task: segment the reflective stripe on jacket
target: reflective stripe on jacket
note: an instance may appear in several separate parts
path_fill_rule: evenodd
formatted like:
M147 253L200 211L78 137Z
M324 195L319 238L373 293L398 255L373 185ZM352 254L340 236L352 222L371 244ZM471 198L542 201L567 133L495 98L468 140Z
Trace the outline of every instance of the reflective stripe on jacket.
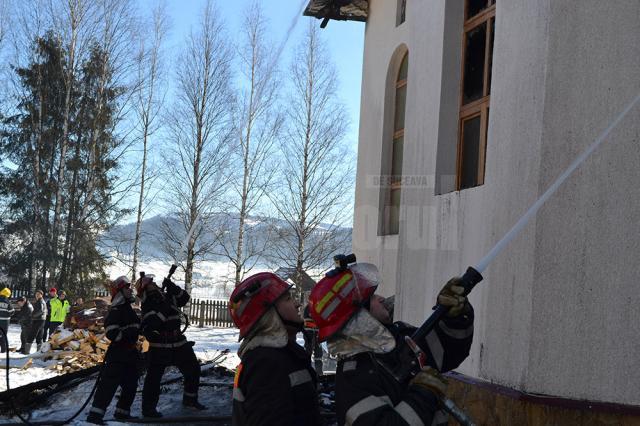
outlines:
M322 424L319 412L316 384L317 380L315 372L311 367L310 358L301 346L290 342L287 346L280 348L258 347L247 351L242 357L242 362L235 379L233 393L232 426L314 426Z
M12 304L4 296L0 296L0 325L6 330L9 324L10 318L14 311Z
M398 382L383 364L394 366L403 361L400 348L405 345L404 336L411 336L416 328L400 321L386 327L396 339L396 349L386 354L377 354L365 352L339 360L336 375L336 412L338 416L338 423L350 426L427 426L446 425L449 417L441 410L437 399L434 394L419 386ZM469 314L454 318L445 317L423 341L416 342L426 354L428 365L444 372L452 370L460 365L468 355L472 343L474 315L472 308Z

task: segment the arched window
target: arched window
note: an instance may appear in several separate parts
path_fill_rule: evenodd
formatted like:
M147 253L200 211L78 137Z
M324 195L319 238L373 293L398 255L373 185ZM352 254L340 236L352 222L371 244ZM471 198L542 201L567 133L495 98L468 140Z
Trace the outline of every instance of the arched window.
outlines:
M395 92L393 98L393 131L390 139L384 142L390 146L382 151L389 153L388 163L390 172L387 180L388 184L384 195L385 199L384 208L384 223L381 230L382 235L399 234L399 227L402 174L403 151L405 128L405 118L407 91L408 61L408 53L404 53L394 83Z

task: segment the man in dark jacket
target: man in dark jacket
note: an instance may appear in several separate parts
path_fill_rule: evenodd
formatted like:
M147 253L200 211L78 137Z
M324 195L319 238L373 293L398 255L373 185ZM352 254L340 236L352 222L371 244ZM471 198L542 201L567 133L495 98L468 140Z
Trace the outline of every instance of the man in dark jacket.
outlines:
M47 310L46 304L43 298L43 293L40 289L35 292L35 300L33 306L31 329L29 335L27 344L24 353L29 355L34 339L37 344L37 350L39 351L41 347L43 339L43 331L48 311Z
M24 296L19 298L17 302L21 309L20 310L17 316L17 320L21 328L21 346L17 351L26 355L26 348L31 330L33 307L31 303Z
M393 323L383 297L374 294L380 280L377 268L372 264L360 263L326 277L315 286L310 295L310 312L318 325L320 339L327 342L331 354L339 357L336 375L336 408L339 424L358 426L382 425L447 425L447 416L440 408L439 398L446 392L446 382L438 373L454 369L468 356L473 336L473 309L462 294L461 280L454 278L447 283L438 296L438 303L450 307L448 315L440 321L424 341L415 342L426 355L426 366L411 379L401 383L396 380L389 370L405 360L400 359L406 336L411 336L416 328L401 322Z
M311 364L309 355L296 341L296 334L302 330L304 322L298 311L299 305L291 296L289 285L273 273L258 273L244 280L232 293L229 304L232 318L239 329L242 343L238 352L241 362L237 369L234 383L232 421L233 426L314 426L322 424L319 412L316 388L317 378Z
M156 409L159 398L161 380L166 367L175 365L184 376L183 406L203 410L207 408L198 402L198 393L200 374L200 366L193 350L193 342L188 342L180 329L182 312L178 309L185 305L190 299L190 295L168 279L163 280L163 285L166 289L166 293L155 284L153 275L146 275L139 279L137 283L138 296L142 299L142 322L141 327L142 333L149 342L149 349L147 353L148 367L142 394L142 409L144 417L162 417L161 413Z
M11 292L9 288L4 287L0 292L0 327L6 335L8 331L9 327L10 319L14 311L13 307L9 299ZM6 346L5 339L0 336L0 352L4 353L9 350Z
M52 333L51 329L51 315L52 313L51 302L53 299L57 299L57 288L53 287L49 289L48 297L44 298L46 305L46 316L44 325L43 330L43 341L47 341Z
M134 418L130 415L130 408L134 400L138 381L137 363L140 356L137 346L140 324L140 320L131 305L135 301L129 280L126 276L122 276L110 283L109 288L112 298L111 305L104 324L106 336L111 342L105 356L104 362L92 406L86 421L95 424L104 424L103 417L117 389L119 385L122 390L114 415L117 420L124 421Z

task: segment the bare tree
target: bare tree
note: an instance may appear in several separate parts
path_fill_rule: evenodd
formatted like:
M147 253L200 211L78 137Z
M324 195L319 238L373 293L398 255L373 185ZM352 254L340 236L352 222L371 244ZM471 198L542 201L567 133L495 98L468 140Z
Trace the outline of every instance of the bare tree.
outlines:
M169 118L171 144L173 154L168 162L171 173L167 180L173 220L167 222L162 226L163 248L178 262L186 250L185 289L191 292L194 262L211 252L215 239L206 234L214 231L216 214L219 210L220 199L228 182L227 171L231 133L231 114L229 106L233 102L230 87L232 53L217 11L209 0L204 8L199 28L188 37L183 53L178 61L176 102Z
M353 162L344 141L348 123L345 107L337 99L337 77L336 72L320 39L319 31L311 22L290 66L292 83L291 93L287 101L288 109L288 123L282 145L282 155L284 163L282 179L283 187L270 198L286 225L278 230L281 239L276 247L275 256L287 265L296 269L296 282L301 282L301 271L325 265L329 256L349 243L349 233L341 231L340 225L345 219L343 212L353 187Z
M9 7L8 0L0 0L0 52L2 54L3 42L6 37L7 32L9 24Z
M241 34L242 40L238 49L238 66L241 78L238 82L237 108L235 112L235 137L237 142L235 156L239 172L232 181L234 195L226 210L232 214L232 224L237 219L237 227L235 232L231 229L221 241L222 255L229 259L235 269L234 284L238 285L246 272L252 269L262 256L269 240L268 235L262 234L253 238L245 232L247 219L261 203L273 180L276 168L273 163L274 144L282 126L283 116L277 103L280 84L276 69L277 52L272 43L267 41L266 21L260 5L257 1L253 1L246 10Z
M152 16L152 23L148 26L153 29L150 34L140 39L140 48L137 58L137 77L140 84L135 99L135 110L138 121L138 131L142 146L142 160L140 164L140 178L135 233L133 247L132 276L135 281L138 261L142 222L145 211L145 203L149 188L147 186L151 184L153 177L147 176L148 149L151 138L159 127L158 117L165 99L166 91L162 88L163 76L162 49L166 34L168 24L164 4L160 3L154 10Z

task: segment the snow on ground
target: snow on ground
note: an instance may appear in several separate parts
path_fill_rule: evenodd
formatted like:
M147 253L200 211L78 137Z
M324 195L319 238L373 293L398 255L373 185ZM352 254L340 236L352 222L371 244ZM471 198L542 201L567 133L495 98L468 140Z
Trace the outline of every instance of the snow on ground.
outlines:
M236 353L239 347L238 336L238 328L190 327L185 333L188 340L195 342L194 349L197 357L204 362L212 359L225 349L229 349L229 353L220 364L228 369L235 369L239 362L239 358ZM11 388L22 386L32 382L41 380L59 375L47 367L57 364L54 360L45 362L33 357L33 364L27 369L23 370L14 368L10 368L10 384ZM8 335L10 347L18 348L20 344L20 326L11 323ZM11 351L10 355L11 365L23 365L26 356ZM0 391L6 391L6 380L0 380ZM2 364L4 367L6 354L2 354ZM32 358L35 353L35 342L32 349ZM0 372L4 377L5 371L3 367Z
M210 360L219 354L221 350L229 349L229 353L220 365L230 369L235 369L240 361L237 353L240 343L238 342L239 330L235 328L191 327L185 333L188 340L195 341L194 350L198 359L205 361Z
M57 376L57 373L47 368L57 362L49 361L45 362L34 357L33 363L29 368L24 370L12 368L10 370L10 384L11 388L22 386L35 381L43 380L50 377ZM20 326L16 324L10 324L8 335L9 343L9 347L19 348L20 344ZM6 373L4 366L6 363L6 352L1 354L1 362L3 366L0 370L0 374L3 376L0 382L0 391L6 391L6 381L4 376ZM14 365L14 359L16 364L22 365L27 355L11 352L10 355L11 364ZM35 351L35 342L32 349L32 356Z
M210 408L204 412L194 412L181 406L182 392L182 382L165 385L157 409L167 416L198 416L202 415L221 416L229 415L231 408L231 390L232 374L207 376L205 372L200 383L227 383L226 385L204 386L200 387L200 401ZM225 356L220 364L231 371L240 363L236 353L239 346L237 329L206 327L201 328L193 327L185 332L188 339L195 342L194 349L197 356L203 362L214 359L225 349L229 349L229 354ZM29 421L51 421L69 418L80 408L90 393L95 382L92 378L76 387L53 396L30 412ZM58 375L46 367L55 361L46 363L34 359L34 364L26 370L10 369L10 384L12 388ZM11 324L9 334L10 346L19 345L19 326ZM139 382L138 394L132 408L132 414L140 415L140 401L143 378ZM69 424L76 425L84 425L91 401L77 419ZM179 372L174 368L168 368L163 380L181 376ZM10 419L5 416L0 416L0 424L20 421L15 417ZM112 412L115 402L111 406L104 419L112 418ZM24 355L11 353L11 359L24 359ZM4 376L0 390L6 390ZM5 370L0 370L0 374L5 374ZM109 424L121 424L116 421Z

